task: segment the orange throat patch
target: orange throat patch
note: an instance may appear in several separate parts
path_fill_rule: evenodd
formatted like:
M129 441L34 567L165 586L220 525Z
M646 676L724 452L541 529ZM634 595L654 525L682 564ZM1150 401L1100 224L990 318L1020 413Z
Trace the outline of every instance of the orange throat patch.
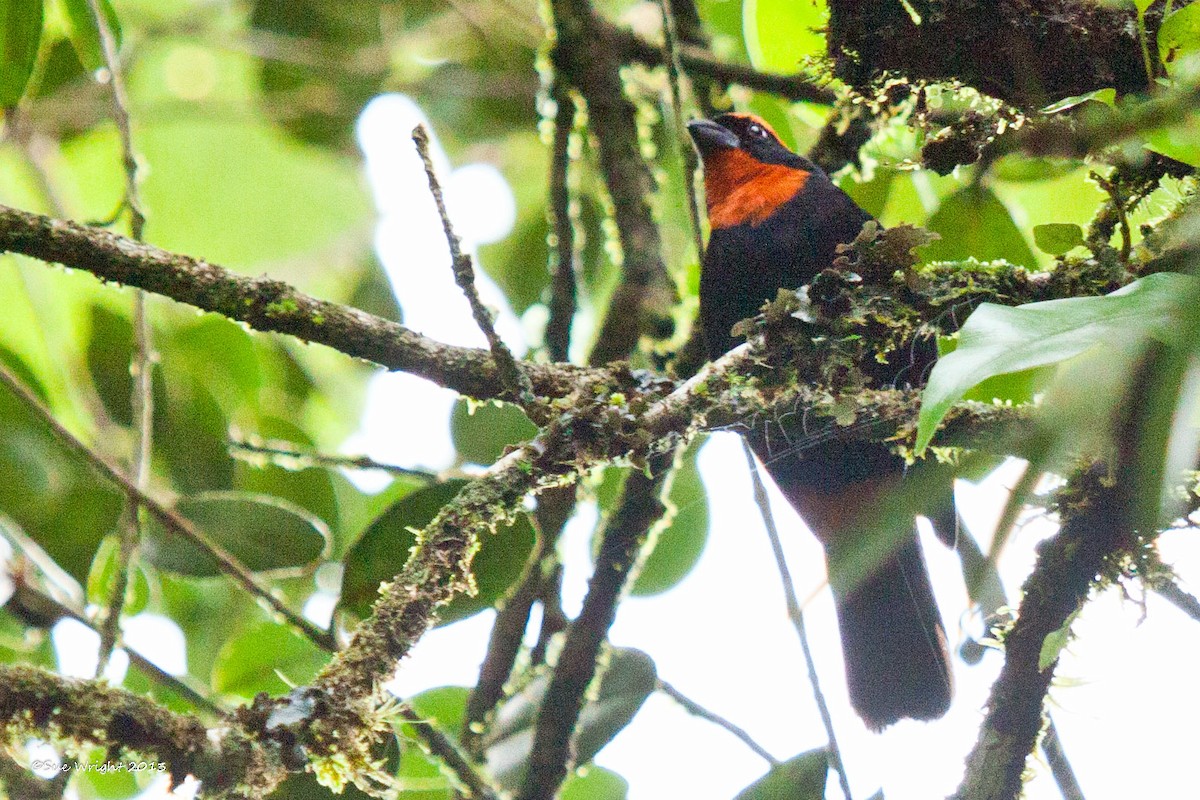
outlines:
M727 228L745 223L759 225L803 189L810 173L800 169L783 165L762 163L741 150L729 149L711 154L705 161L705 184L709 221L713 229Z

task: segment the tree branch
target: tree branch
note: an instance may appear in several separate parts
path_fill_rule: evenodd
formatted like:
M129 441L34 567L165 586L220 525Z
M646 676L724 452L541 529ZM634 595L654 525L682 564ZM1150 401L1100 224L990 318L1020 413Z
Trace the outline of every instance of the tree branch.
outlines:
M228 797L237 788L257 798L268 794L287 776L278 756L268 746L234 727L208 729L193 716L176 714L143 697L110 686L104 681L69 679L27 666L0 665L0 722L9 734L49 736L77 748L103 746L112 754L123 754L140 761L148 755L161 761L175 785L190 774L203 782L208 798Z
M1098 463L1075 474L1059 498L1063 516L1059 533L1039 546L1038 562L1022 588L1023 596L1016 625L1004 636L1005 664L992 690L978 742L967 759L964 780L953 797L957 800L1014 800L1019 797L1026 758L1032 750L1041 731L1043 702L1058 660L1042 668L1042 649L1046 637L1064 626L1085 601L1108 556L1130 545L1130 529L1122 524L1128 517L1121 507L1118 490L1108 484L1108 468Z
M1036 14L1020 0L1003 0L999 2L919 0L909 3L864 3L853 0L831 0L828 49L836 75L858 90L866 90L875 79L890 71L912 80L956 80L1020 107L1038 109L1051 101L1113 86L1120 95L1144 90L1148 84L1133 6L1100 4L1084 0L1053 0L1040 5ZM1162 5L1155 5L1147 15L1148 35L1154 43Z
M412 131L412 138L425 169L430 191L436 204L450 252L452 268L455 280L467 299L475 321L487 340L493 359L499 369L501 382L509 393L517 397L522 408L532 408L535 399L529 377L519 369L511 352L495 330L491 313L483 304L475 286L474 265L470 256L462 252L461 243L451 223L429 153L428 133L423 125L419 125Z
M590 362L598 366L632 354L647 324L666 318L676 298L674 285L662 259L660 235L648 202L655 183L641 152L636 109L625 95L621 72L623 62L610 37L614 27L600 19L588 0L551 0L556 38L551 55L559 77L570 81L587 103L589 125L596 136L601 170L610 196L622 253L622 278L611 299Z
M581 611L569 628L539 711L534 739L520 800L552 800L568 773L573 761L575 728L584 705L586 692L597 674L600 651L613 621L620 598L635 575L650 531L667 510L662 498L669 489L668 479L677 453L673 450L650 457L647 475L641 471L631 472L626 480L618 508L605 526L595 567Z
M105 230L0 206L0 251L23 254L42 261L88 271L104 280L136 287L245 323L259 331L282 333L330 347L352 357L363 359L393 370L408 372L477 399L518 400L503 388L495 362L487 351L443 344L397 324L352 308L314 298L279 280L241 276L201 260L140 243ZM570 365L519 363L539 396L550 400L572 394L579 380L596 372Z

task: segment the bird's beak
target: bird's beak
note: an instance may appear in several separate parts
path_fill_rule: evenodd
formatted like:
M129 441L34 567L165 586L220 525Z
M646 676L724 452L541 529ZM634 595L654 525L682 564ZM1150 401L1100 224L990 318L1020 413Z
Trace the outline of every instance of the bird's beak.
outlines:
M741 145L738 138L733 132L710 120L702 119L690 121L687 125L689 132L702 156L718 150L735 149Z

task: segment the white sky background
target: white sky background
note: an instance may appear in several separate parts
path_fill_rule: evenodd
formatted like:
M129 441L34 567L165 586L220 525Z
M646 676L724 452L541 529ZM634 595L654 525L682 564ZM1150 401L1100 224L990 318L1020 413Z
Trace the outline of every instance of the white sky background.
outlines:
M709 494L711 532L703 556L687 580L660 596L625 600L610 634L613 644L640 648L654 657L660 676L703 705L739 724L780 760L826 743L796 637L786 616L782 591L739 443L731 433L712 436L698 459ZM1142 608L1113 590L1088 606L1073 630L1078 634L1061 661L1051 699L1055 722L1087 799L1191 796L1200 790L1195 721L1199 716L1197 624L1155 595ZM409 327L444 341L484 345L449 269L448 251L408 132L424 115L410 99L392 95L373 100L360 119L360 137L381 215L376 243ZM947 718L934 723L902 722L879 736L866 730L848 704L831 596L823 589L806 607L806 617L825 693L856 799L870 797L881 785L888 800L926 800L956 789L1001 657L991 652L973 668L955 657L956 700ZM672 798L726 800L763 773L767 764L724 730L686 714L670 699L654 694L633 722L596 759L630 781L629 800ZM442 468L454 457L447 428L453 394L406 375L385 375L375 379L362 429L346 446L394 463ZM405 697L438 685L474 685L493 615L486 613L427 634L399 670L395 689ZM497 171L480 165L448 166L434 137L434 148L456 228L468 247L504 236L514 219L513 197ZM771 484L772 502L800 599L810 596L825 580L820 548L790 506ZM978 623L964 618L967 603L957 557L928 535L923 542L953 650ZM578 611L590 572L589 542L596 515L594 507L583 506L563 537L566 611ZM1016 471L1002 470L980 486L959 485L959 501L966 521L985 549ZM1036 519L1011 538L999 567L1011 601L1033 563L1035 543L1054 530L1049 522ZM1164 535L1161 552L1194 587L1200 586L1200 543L1192 532ZM502 310L497 327L518 354L524 349L519 325L496 288L477 270L485 302ZM1053 800L1060 795L1046 767L1039 761L1025 795L1032 800ZM831 779L828 797L841 796Z

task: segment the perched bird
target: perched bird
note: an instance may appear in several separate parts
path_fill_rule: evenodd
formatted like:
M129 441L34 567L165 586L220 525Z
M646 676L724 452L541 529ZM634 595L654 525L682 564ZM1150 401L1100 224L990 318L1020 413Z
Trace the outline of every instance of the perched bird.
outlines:
M892 538L899 545L874 560L877 566L857 582L845 578L838 570L857 548L880 545L862 541L865 508L902 478L905 463L884 444L830 436L799 450L787 446L804 432L787 429L788 423L766 419L744 433L760 461L825 548L839 624L851 703L868 726L877 731L903 718L932 719L943 716L951 702L952 682L945 634L912 520L904 520L909 529ZM688 127L702 158L711 234L701 272L700 311L709 357L717 358L738 344L730 330L738 321L755 315L781 288L798 289L832 264L837 245L851 242L871 218L816 165L787 149L766 122L747 114L724 114L712 120L692 121ZM931 515L945 518L944 507L953 502L945 498Z

